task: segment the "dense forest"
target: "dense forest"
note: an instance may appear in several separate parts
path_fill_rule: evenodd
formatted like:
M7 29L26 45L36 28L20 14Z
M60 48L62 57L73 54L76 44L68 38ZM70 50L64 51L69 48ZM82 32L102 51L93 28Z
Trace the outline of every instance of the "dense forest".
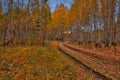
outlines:
M65 7L62 3L57 5L55 11L53 12L50 11L50 7L48 5L48 0L0 0L0 45L6 45L27 44L34 44L39 43L43 45L45 40L53 40L68 41L77 42L78 44L82 44L86 43L89 44L93 44L97 47L101 47L102 45L106 46L115 45L119 45L120 43L120 0L74 0L72 4L71 8L69 8Z

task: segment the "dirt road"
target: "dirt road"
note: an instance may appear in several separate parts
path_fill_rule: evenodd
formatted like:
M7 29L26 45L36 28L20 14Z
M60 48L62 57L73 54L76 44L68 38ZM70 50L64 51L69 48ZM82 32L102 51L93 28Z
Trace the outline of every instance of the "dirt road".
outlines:
M91 54L92 53L88 53L84 51L76 50L80 48L76 47L73 46L68 44L60 43L59 45L59 49L65 53L72 59L79 64L84 65L82 66L86 67L87 70L91 70L93 74L94 75L99 76L101 79L106 80L120 80L120 64L112 60L111 61L103 58L100 56L101 57Z

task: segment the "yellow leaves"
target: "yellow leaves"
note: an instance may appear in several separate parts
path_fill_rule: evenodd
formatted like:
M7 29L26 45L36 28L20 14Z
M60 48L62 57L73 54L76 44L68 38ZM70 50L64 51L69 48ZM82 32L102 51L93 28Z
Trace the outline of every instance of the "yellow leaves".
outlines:
M79 1L80 0L75 0L74 4L72 5L71 12L72 16L70 17L72 17L72 21L78 21L76 20L84 21L82 22L88 21L89 15L88 16L89 12L88 1L83 0Z
M73 4L70 11L69 10L69 15L70 23L75 22L80 14L78 14L78 7L77 3L75 4Z
M73 22L77 23L76 22L83 24L88 25L90 24L90 19L92 15L97 15L98 13L99 8L98 1L96 0L86 0L88 1L84 0L75 0L71 8L69 16L70 15L71 15L70 19L72 24Z
M53 27L52 22L51 20L47 25L47 29L48 31L52 30Z
M101 16L105 17L108 16L110 16L108 15L112 13L112 15L111 15L112 17L115 10L116 0L104 0L106 1L100 0L101 4Z
M32 28L36 26L37 25L36 22L38 21L40 10L37 8L35 8L32 13L31 19L29 23L29 26ZM27 16L28 16L28 15L27 14Z
M58 10L55 10L55 12L52 14L52 23L54 26L61 26L62 25L62 28L67 29L68 28L68 23L69 23L69 16L68 16L68 10L65 7L58 8ZM60 7L60 6L59 6Z
M89 4L88 2L89 6L89 8L93 13L98 12L99 8L99 6L100 6L98 1L96 0L89 0Z

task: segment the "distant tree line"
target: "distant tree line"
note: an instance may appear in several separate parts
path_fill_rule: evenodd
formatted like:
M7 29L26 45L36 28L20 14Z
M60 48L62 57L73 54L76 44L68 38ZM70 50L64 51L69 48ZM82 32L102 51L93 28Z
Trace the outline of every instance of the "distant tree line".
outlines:
M73 42L77 42L80 44L85 44L83 43L89 44L93 44L97 47L101 47L103 44L104 46L119 45L120 43L120 0L74 0L72 5L70 9L68 9L62 4L61 4L57 6L55 11L52 15L53 23L52 21L52 26L54 26L52 30L53 34L56 32L57 37L59 34L59 39L68 37L67 40L69 40ZM61 35L64 33L65 36Z
M63 4L62 3L57 5L54 12L51 12L49 7L48 4L48 0L0 0L0 44L3 45L27 44L39 44L44 45L45 40L59 40L63 41L65 40L69 41L76 42L79 44L93 44L97 47L101 47L103 44L104 46L119 45L120 43L120 0L73 0L73 2L71 8L69 9Z
M95 47L96 46L100 47L102 43L103 44L106 46L115 45L120 44L120 0L75 0L71 8L70 13L71 17L70 17L71 31L72 33L71 38L74 42L75 41L79 42L79 44L86 43L95 43Z

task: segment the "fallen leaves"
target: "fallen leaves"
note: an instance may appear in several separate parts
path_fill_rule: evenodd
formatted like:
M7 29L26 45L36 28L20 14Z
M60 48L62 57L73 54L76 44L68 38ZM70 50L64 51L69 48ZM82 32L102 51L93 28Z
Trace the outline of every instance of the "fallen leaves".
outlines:
M63 80L71 78L71 79L75 78L77 73L74 73L77 71L74 69L74 65L72 65L67 62L68 61L68 57L66 60L66 57L60 53L55 50L57 49L53 49L50 47L44 47L28 46L24 47L20 46L16 47L13 47L5 48L4 51L1 51L2 53L0 57L0 79L5 80L3 79L14 80L46 80L46 75L48 79L57 80ZM55 41L54 47L57 47L57 43Z

